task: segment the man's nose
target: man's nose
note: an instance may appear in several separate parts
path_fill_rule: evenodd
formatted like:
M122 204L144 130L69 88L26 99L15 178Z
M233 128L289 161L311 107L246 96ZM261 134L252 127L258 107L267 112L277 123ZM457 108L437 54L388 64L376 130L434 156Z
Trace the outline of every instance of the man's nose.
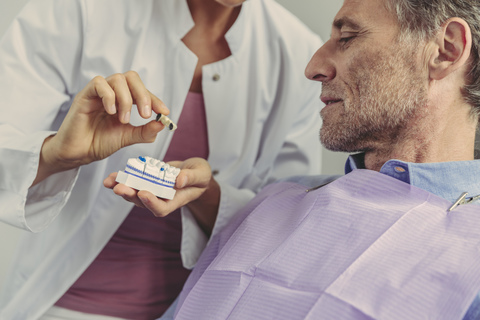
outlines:
M322 47L318 49L311 59L307 66L305 71L305 75L308 79L321 82L331 80L335 78L336 74L336 70L333 63L332 59L333 55L329 47L330 41L325 43Z

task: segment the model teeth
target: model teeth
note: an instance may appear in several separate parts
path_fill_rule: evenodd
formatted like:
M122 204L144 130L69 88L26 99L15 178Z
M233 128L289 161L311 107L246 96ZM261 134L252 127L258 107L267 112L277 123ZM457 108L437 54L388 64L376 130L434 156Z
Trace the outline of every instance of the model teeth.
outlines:
M175 181L180 171L180 169L169 165L162 161L149 157L143 157L141 156L137 158L132 158L127 161L125 172L145 179L156 183L163 184L167 186L172 187L175 185Z
M170 200L174 198L176 191L174 187L176 179L181 169L169 165L162 161L149 157L144 157L140 156L137 158L132 158L128 159L125 171L118 171L116 181L129 187L140 191L141 190L149 191L157 197Z
M143 157L140 157L136 158L132 158L127 161L125 172L130 174L139 175L143 176L143 174L145 170L146 163L146 159Z

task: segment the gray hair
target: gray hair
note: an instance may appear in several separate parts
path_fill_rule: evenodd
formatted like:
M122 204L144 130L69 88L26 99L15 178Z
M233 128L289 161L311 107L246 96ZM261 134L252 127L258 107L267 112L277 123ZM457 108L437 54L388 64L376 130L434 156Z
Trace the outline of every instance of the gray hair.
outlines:
M472 107L472 116L480 117L480 12L480 1L476 0L386 0L387 9L395 15L398 19L401 31L400 36L406 39L427 40L432 39L445 22L449 19L455 17L461 18L467 22L471 29L472 35L471 64L471 69L468 75L467 84L462 91L464 98Z

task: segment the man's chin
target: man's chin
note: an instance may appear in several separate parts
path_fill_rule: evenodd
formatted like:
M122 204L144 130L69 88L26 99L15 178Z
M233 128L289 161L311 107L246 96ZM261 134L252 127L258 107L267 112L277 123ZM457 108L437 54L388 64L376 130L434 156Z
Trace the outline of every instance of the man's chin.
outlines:
M339 152L352 153L362 152L366 151L367 148L363 148L352 141L348 141L348 140L343 141L340 139L332 139L326 138L321 135L320 138L321 143L327 150L335 152Z
M328 150L334 152L352 153L364 152L366 150L363 150L355 148L349 148L334 146L330 146L332 145L327 146L324 144L322 145Z

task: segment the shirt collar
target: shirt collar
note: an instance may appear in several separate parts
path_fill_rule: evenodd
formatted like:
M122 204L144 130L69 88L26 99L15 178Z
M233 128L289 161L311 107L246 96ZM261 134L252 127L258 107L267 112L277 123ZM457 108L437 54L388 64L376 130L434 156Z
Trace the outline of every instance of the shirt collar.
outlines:
M480 171L480 160L447 162L427 163L412 163L393 159L386 162L381 168L380 173L382 173L419 188L423 189L452 202L455 202L463 192L468 192L468 197L475 196L480 194L480 181L479 177ZM345 166L345 172L346 174L356 169L365 169L363 152L349 156Z

